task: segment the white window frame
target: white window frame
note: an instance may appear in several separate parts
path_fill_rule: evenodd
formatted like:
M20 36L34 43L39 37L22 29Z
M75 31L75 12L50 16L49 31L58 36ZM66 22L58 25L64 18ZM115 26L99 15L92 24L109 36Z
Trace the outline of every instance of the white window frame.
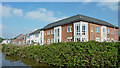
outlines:
M70 32L72 32L72 26L70 26Z
M51 41L51 43L54 43L54 38L52 38Z
M107 42L110 42L110 38L107 38Z
M70 27L68 25L67 29L67 32L70 32Z
M100 28L98 26L98 33L100 33Z
M91 26L91 32L93 32L93 26Z
M114 43L114 38L111 38L111 43L113 41Z
M76 35L81 35L81 31L80 27L81 29L81 24L80 23L76 25ZM78 30L77 31L77 29L78 29Z
M47 44L50 44L50 39L47 39Z
M50 31L47 31L47 35L50 35Z
M113 29L111 29L111 34L113 34Z
M46 31L45 34L46 36Z
M82 35L86 35L86 27L85 25L82 25ZM85 27L85 30L83 30L83 26ZM85 34L83 34L84 32Z
M87 42L87 38L82 38L82 42Z
M107 34L110 34L110 29L107 29Z
M81 42L81 38L75 38L75 42Z
M54 43L57 43L58 42L58 38L60 43L61 42L62 34L62 26L56 26L58 27L54 27ZM59 28L59 32L58 30ZM58 37L58 35L59 35L59 36Z
M100 32L100 28L99 27L95 27L96 33L99 33Z
M68 43L69 42L71 41L68 41L69 40L72 40L72 37L68 37L67 39Z
M74 42L77 42L78 40L82 41L82 38L87 38L87 42L88 40L88 22L80 21L81 22L76 22L72 25L74 25ZM86 29L85 34L86 35L82 35L82 26L85 26L85 31Z
M54 34L54 30L51 30L51 34Z
M100 38L98 37L96 37L96 41L100 42Z

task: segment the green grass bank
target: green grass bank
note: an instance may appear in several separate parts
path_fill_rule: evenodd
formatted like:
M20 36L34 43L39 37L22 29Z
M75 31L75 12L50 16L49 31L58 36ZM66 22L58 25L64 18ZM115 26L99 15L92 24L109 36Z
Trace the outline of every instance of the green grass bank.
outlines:
M28 58L36 60L36 62L41 62L46 63L51 65L60 66L105 66L103 67L110 66L116 66L118 62L119 57L120 55L119 56L120 50L119 52L120 48L120 43L108 42L100 42L91 41L87 42L77 42L55 43L51 44L48 46L41 45L33 46L19 46L11 44L5 45L4 43L2 46L2 50L5 54L10 55L19 56L23 58Z

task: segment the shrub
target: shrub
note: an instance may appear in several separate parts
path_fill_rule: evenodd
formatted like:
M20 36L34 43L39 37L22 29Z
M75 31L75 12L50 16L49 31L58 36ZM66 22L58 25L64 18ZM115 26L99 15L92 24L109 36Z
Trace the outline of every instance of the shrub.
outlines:
M10 54L11 55L16 55L20 56L24 58L30 58L34 59L38 62L42 62L53 65L58 66L105 66L103 67L108 66L116 66L117 62L118 62L117 57L120 57L120 55L117 54L119 54L118 49L118 47L120 51L120 43L108 42L100 42L90 41L88 42L68 42L64 43L64 42L59 43L55 43L51 44L48 46L41 46L39 45L35 46L23 47L11 45L3 45L3 52L6 52Z

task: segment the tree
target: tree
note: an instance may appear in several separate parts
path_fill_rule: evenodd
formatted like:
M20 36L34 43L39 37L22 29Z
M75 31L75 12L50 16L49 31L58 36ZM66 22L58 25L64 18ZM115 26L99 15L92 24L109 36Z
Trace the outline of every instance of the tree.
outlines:
M3 40L4 39L0 37L0 44Z

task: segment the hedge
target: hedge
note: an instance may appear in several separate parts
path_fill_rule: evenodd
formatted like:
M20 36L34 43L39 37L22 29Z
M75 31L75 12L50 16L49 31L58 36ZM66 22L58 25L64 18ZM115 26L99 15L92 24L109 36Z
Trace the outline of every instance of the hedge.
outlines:
M15 56L17 55L23 58L30 58L36 60L37 62L41 62L46 63L51 65L67 67L65 66L104 66L102 67L111 66L117 66L118 62L118 58L120 55L118 55L118 50L120 43L108 42L100 42L90 41L88 42L68 42L64 43L64 42L59 43L55 43L51 44L48 46L41 45L25 47L23 46L18 46L11 44L6 45L2 45L3 47L2 46L2 51L8 55L15 55Z

